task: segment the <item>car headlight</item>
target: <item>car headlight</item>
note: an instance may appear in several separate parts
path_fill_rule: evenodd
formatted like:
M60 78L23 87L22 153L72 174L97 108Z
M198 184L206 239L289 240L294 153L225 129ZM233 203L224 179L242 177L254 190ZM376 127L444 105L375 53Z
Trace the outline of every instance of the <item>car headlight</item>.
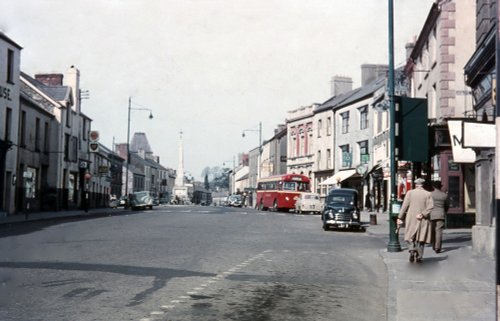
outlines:
M354 211L352 215L353 219L356 219L356 221L359 217L359 213L355 211Z
M334 218L334 214L332 210L329 210L327 213L328 217L332 219Z
M289 197L287 195L285 198L286 201L289 201Z

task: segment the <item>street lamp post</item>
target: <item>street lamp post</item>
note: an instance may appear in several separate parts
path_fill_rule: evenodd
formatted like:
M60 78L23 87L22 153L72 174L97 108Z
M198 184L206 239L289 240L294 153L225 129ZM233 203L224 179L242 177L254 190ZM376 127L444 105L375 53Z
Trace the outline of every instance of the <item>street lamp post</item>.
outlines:
M393 13L393 0L388 0L388 27L389 58L389 67L388 92L390 107L390 172L390 186L391 193L389 209L389 242L387 248L388 252L398 252L402 250L399 241L399 236L396 229L396 220L399 213L399 204L396 200L396 177L395 144L395 111L394 66L394 42L393 35L394 31L393 20L394 20Z
M128 196L128 179L129 175L130 153L130 122L131 110L143 110L148 111L150 112L149 119L153 118L152 110L148 108L143 107L141 108L134 108L130 105L132 105L131 97L129 97L128 108L128 115L127 136L127 154L126 169L125 190L125 196L129 197Z

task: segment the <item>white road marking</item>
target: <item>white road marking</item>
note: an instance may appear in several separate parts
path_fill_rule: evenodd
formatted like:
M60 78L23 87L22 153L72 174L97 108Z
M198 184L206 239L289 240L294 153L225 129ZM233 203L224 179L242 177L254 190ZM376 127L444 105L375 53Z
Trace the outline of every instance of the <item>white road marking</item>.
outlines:
M165 313L162 311L153 311L149 314L152 315L162 315Z
M269 253L273 250L266 250L261 253L254 256L254 257L247 260L226 271L216 275L217 276L213 277L205 283L201 284L193 289L194 291L190 291L185 294L194 295L200 293L197 291L203 290L209 284L213 284L229 275L233 272L238 271L241 267L245 267L249 264L254 261L265 257L265 253ZM162 305L159 309L166 310L175 309L175 303L184 303L187 301L182 301L192 298L189 296L184 295L179 297L179 299L175 300L171 300L169 305ZM163 315L166 313L163 311L153 311L149 314L155 316L159 315ZM153 321L153 319L149 318L143 318L139 321ZM270 258L265 260L269 262L273 262ZM289 250L285 250L284 252L289 252ZM191 212L189 211L183 211L186 212Z

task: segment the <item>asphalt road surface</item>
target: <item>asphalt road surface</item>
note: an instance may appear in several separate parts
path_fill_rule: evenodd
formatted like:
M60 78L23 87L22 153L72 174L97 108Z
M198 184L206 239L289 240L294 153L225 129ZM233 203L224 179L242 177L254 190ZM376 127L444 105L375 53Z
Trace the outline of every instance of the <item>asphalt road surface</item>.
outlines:
M68 219L0 226L0 321L91 321L213 320L257 321L278 320L316 321L327 320L386 320L387 276L385 267L378 253L385 245L385 241L361 232L323 231L319 215L296 215L291 213L260 212L253 209L239 208L186 206L165 206L146 211L109 210L114 215L81 219Z

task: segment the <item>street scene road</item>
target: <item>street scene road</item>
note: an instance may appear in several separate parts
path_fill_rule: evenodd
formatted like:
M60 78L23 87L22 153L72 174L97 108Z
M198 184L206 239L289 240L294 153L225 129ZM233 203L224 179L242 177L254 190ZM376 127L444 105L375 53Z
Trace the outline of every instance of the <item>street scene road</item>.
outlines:
M71 218L0 226L0 250L4 254L0 262L0 319L8 321L56 320L138 320L253 320L387 320L387 271L378 251L385 246L386 240L361 232L337 231L323 231L319 215L297 215L292 213L264 212L246 208L186 206L162 206L150 211L130 211L114 210L113 215L88 218Z

